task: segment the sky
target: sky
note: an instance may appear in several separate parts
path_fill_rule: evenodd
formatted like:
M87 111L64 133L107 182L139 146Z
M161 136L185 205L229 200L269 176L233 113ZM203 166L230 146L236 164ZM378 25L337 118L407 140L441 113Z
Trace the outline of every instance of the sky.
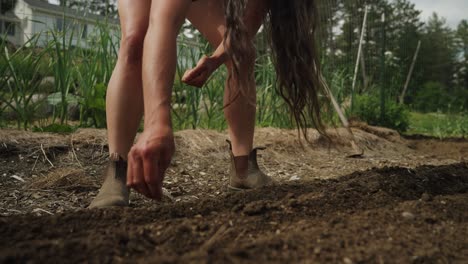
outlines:
M409 0L415 4L415 9L423 11L420 18L424 21L427 21L428 17L430 17L434 11L435 12L446 19L449 26L454 29L456 28L461 20L464 19L468 20L468 0Z

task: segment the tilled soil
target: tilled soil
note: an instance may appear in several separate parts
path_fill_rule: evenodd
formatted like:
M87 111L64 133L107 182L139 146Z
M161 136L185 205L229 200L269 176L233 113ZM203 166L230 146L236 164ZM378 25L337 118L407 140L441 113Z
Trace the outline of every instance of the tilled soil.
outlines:
M195 262L234 263L245 262L268 263L272 262L291 263L468 263L468 166L464 160L468 155L468 142L463 140L405 139L389 130L364 126L353 130L359 144L366 152L360 159L347 158L352 152L346 136L338 129L332 146L316 135L312 145L302 146L296 141L295 131L259 129L255 142L268 147L260 157L261 167L277 181L273 186L257 190L231 193L226 190L228 157L223 134L211 131L183 131L176 134L178 150L168 173L165 186L169 194L162 203L152 202L133 194L131 208L89 210L85 208L97 191L101 180L100 175L106 162L105 131L83 130L73 135L63 136L0 130L0 214L0 263L23 262L133 262L180 263Z

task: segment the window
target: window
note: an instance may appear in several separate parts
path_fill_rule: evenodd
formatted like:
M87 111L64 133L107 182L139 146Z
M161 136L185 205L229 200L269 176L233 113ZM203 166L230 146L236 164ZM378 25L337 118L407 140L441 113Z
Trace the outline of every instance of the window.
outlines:
M5 31L7 34L7 35L11 36L15 36L16 27L15 23L6 21L4 23Z
M88 34L88 25L86 24L84 24L82 29L81 36L82 39L86 39Z
M64 31L73 30L71 27L72 24L70 20L66 19L63 19L63 17L58 17L60 18L56 18L56 30L60 32Z
M0 20L0 35L6 34L10 36L15 36L16 30L16 24L13 22Z
M61 18L57 18L56 21L56 27L57 31L63 31L64 27L63 19Z
M88 25L84 24L83 25L79 24L76 20L60 17L61 18L56 18L56 22L55 27L57 32L63 32L67 34L68 35L73 35L74 38L81 38L83 39L87 37L88 33Z

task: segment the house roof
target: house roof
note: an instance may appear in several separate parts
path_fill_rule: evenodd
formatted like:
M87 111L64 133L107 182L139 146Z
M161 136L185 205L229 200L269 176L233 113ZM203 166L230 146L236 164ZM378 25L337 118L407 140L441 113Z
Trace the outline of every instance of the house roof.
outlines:
M36 0L24 0L25 3L31 6L32 9L38 9L46 12L50 12L62 15L64 13L67 15L73 16L77 18L98 21L106 20L111 23L118 24L119 20L111 18L107 18L103 16L90 13L84 12L70 8L56 5L44 1Z

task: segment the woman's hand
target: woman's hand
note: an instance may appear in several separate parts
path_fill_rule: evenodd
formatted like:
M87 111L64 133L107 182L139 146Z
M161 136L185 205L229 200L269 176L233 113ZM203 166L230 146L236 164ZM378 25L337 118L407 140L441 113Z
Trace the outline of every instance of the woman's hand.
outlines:
M166 169L169 167L172 157L175 151L175 147L173 133L172 129L170 125L163 125L147 129L140 135L136 143L132 148L128 156L127 186L132 188L149 198L160 200L162 197L162 189L163 181Z
M216 59L207 56L203 56L197 64L195 68L186 71L182 78L182 82L186 83L186 84L200 88L204 85L213 72L220 66Z

